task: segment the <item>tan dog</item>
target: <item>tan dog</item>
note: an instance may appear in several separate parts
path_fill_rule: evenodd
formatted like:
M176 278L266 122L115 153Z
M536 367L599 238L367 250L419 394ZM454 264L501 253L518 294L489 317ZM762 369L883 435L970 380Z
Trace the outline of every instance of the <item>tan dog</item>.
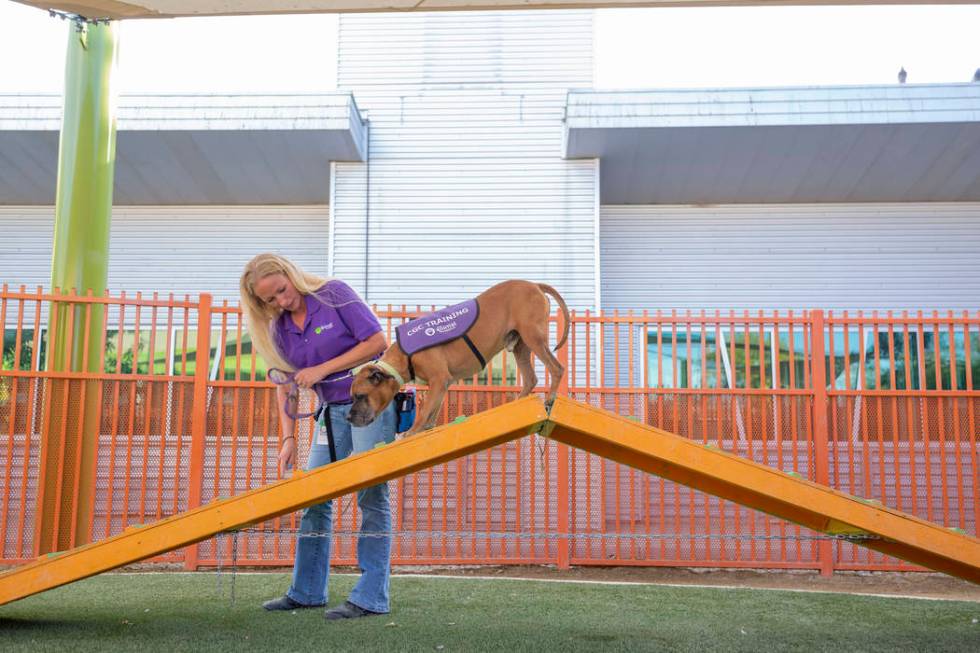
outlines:
M510 280L495 285L477 296L478 317L466 335L485 360L489 360L506 347L513 352L523 381L520 397L528 396L538 384L531 358L532 353L542 361L551 376L548 404L554 401L565 368L548 348L550 304L547 295L554 297L564 315L564 331L556 347L556 351L566 342L570 327L569 311L562 297L552 286L521 280ZM479 373L485 367L464 339L456 339L449 342L419 351L409 358L397 341L389 346L378 363L364 365L356 372L351 391L353 403L348 420L355 426L367 426L388 405L403 382L411 382L410 367L414 369L414 375L428 384L428 395L416 414L415 420L407 436L434 426L449 386L453 381Z

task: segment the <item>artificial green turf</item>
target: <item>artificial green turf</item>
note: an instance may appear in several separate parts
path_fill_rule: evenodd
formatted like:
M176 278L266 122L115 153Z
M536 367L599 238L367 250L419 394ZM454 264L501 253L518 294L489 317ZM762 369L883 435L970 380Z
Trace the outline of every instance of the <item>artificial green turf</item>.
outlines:
M0 607L0 651L18 651L227 651L250 650L289 651L725 651L931 651L980 651L980 604L790 592L586 584L562 584L531 581L401 577L391 579L392 611L390 615L343 622L325 622L319 609L270 614L260 609L260 601L279 595L289 582L286 574L239 574L235 579L235 603L230 600L230 575L222 574L220 587L213 574L102 575ZM344 599L355 581L351 576L333 576L331 605Z

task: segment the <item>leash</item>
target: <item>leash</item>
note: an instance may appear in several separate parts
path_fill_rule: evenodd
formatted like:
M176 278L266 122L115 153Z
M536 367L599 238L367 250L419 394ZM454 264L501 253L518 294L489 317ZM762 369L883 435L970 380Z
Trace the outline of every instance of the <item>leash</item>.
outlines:
M318 415L318 420L322 415L324 424L323 425L327 434L330 463L333 463L337 461L337 457L334 440L334 434L332 426L332 421L329 409L329 404L321 406L320 415Z

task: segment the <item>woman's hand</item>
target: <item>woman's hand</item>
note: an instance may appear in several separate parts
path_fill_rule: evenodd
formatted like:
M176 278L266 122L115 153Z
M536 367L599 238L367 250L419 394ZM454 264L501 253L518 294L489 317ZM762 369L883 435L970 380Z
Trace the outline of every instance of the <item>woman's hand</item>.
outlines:
M295 373L294 380L299 387L306 389L312 388L317 383L325 378L329 374L325 364L320 365L314 366L302 369Z
M296 442L295 437L291 436L283 440L278 458L279 464L279 471L280 477L284 477L287 469L295 468L296 456Z

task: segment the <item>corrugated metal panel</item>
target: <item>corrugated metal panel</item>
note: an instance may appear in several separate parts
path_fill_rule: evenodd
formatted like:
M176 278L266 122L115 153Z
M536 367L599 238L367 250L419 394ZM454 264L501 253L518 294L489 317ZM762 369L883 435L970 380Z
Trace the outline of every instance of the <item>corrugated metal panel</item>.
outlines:
M371 302L445 305L476 294L495 282L516 277L548 282L558 288L572 307L596 306L596 162L561 160L562 119L567 88L592 84L592 11L550 11L364 15L345 15L340 18L338 85L355 94L360 110L370 119L369 164L334 164L332 272L363 291Z
M283 253L309 271L325 275L327 270L328 206L320 206L255 207L116 207L113 212L108 286L113 294L125 290L129 295L138 291L196 295L201 292L211 292L217 304L225 299L237 303L239 276L246 261L259 252L272 251ZM54 207L0 207L0 283L49 287Z
M479 85L518 84L575 87L592 85L592 48L593 12L589 10L566 11L413 13L367 14L347 14L340 17L338 87L344 89L370 86L414 88L436 85Z
M123 95L119 97L116 117L118 131L231 130L320 130L355 131L360 125L353 96L347 93L319 94L145 94ZM61 128L63 100L61 94L30 94L0 93L0 130L57 131Z
M565 155L569 157L602 157L602 202L609 205L678 204L918 202L980 202L980 84L893 85L883 86L802 87L798 88L617 91L570 90L567 105Z
M39 284L48 290L51 277L51 258L53 234L54 207L8 207L0 206L0 284L6 283L15 289L23 284L33 291Z
M977 309L980 305L980 203L939 203L935 204L748 205L704 207L608 206L601 207L602 296L605 309L777 309L800 308L854 309Z
M568 128L639 127L718 127L776 125L961 123L980 121L980 87L972 83L948 83L944 84L924 84L722 89L658 89L619 91L574 90L568 94Z
M333 93L314 95L142 95L120 97L113 203L117 205L263 205L327 203L330 160L364 161L364 125L351 93ZM61 104L60 96L0 95L0 205L53 205L55 196Z

